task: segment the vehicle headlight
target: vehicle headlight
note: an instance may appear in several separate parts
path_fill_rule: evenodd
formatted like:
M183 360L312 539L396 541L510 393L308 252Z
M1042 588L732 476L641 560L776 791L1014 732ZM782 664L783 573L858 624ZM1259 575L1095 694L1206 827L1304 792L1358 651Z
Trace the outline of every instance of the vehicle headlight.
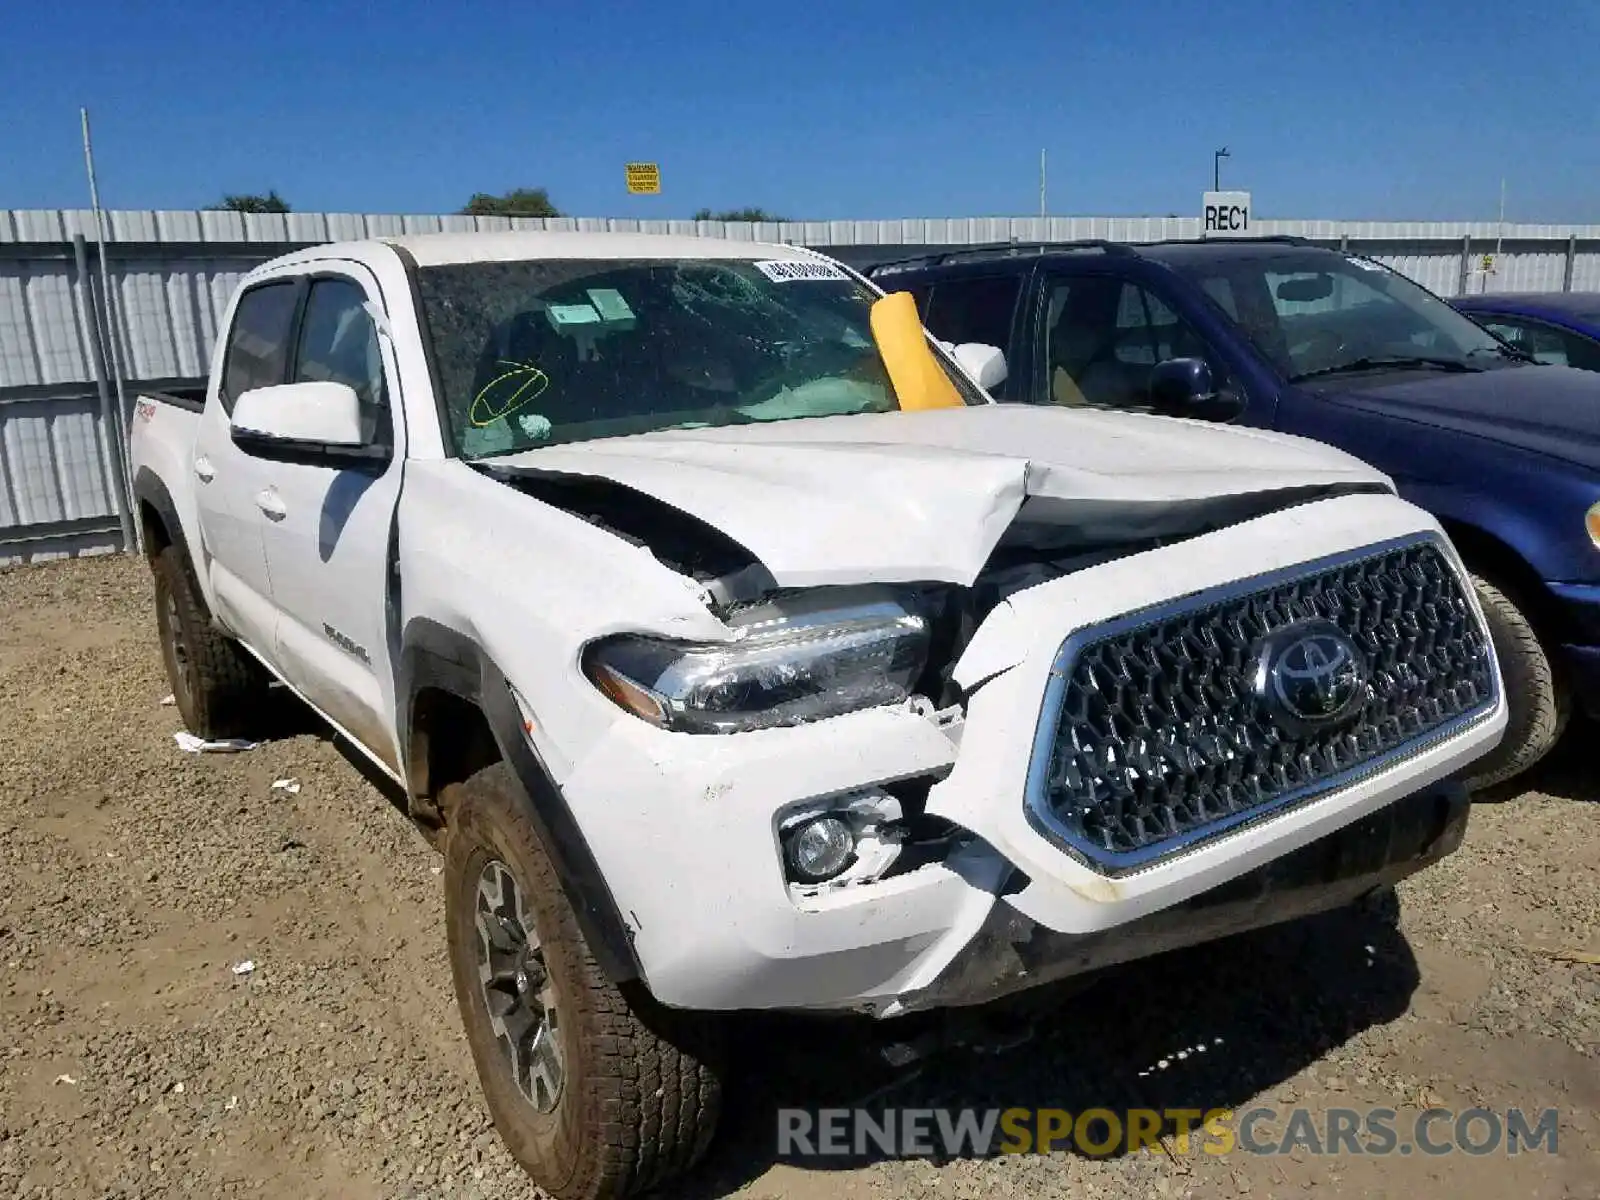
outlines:
M825 594L806 594L745 611L730 621L735 636L724 642L687 643L640 635L622 635L592 644L585 656L585 671L598 689L625 710L662 728L695 733L727 733L801 723L906 699L926 662L928 621L901 597L885 590L864 595L856 591L848 604Z
M1585 519L1587 531L1592 543L1600 549L1600 502L1597 502L1587 510Z

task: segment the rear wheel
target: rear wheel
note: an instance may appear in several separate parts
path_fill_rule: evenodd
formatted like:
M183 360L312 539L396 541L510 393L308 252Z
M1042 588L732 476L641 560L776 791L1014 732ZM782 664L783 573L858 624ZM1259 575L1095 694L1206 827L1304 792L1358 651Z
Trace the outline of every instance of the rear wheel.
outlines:
M594 1200L631 1195L683 1173L702 1156L713 1134L720 1105L716 1024L654 1004L647 996L617 987L597 966L509 769L502 762L445 791L448 831L445 874L448 943L455 990L486 1103L505 1145L538 1185L559 1200Z
M268 695L265 671L233 640L214 627L196 590L182 550L169 544L152 559L157 623L165 667L176 704L186 727L200 738L213 739L237 737L247 732Z
M1571 696L1557 667L1545 651L1531 622L1511 592L1498 583L1474 574L1475 589L1484 612L1503 677L1508 708L1508 722L1504 738L1495 749L1469 767L1466 782L1474 792L1507 783L1533 766L1555 746L1571 714Z

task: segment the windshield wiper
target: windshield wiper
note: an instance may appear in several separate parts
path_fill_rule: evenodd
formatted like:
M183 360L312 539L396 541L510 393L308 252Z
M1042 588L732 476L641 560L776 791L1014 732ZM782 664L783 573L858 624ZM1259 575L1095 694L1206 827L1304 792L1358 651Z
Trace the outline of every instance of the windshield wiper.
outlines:
M1479 373L1484 369L1458 359L1424 356L1365 356L1357 359L1289 376L1289 382L1296 383L1315 378L1356 371L1396 368L1414 368L1433 369L1461 373Z
M1490 347L1480 347L1468 352L1469 356L1494 353L1515 361L1537 364L1538 360L1534 355L1509 345L1497 345Z

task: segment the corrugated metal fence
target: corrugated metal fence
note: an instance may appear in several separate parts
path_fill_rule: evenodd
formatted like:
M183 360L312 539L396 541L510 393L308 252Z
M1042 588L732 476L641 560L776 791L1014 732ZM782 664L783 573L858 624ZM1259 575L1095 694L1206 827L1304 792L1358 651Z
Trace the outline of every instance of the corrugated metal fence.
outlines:
M1128 242L1201 236L1198 218L982 218L766 223L296 213L247 214L219 211L125 211L104 213L109 304L102 293L93 214L86 210L0 210L0 564L123 546L118 498L126 495L118 427L126 428L128 413L116 413L118 366L125 404L142 388L194 384L205 374L221 313L240 278L251 266L294 248L332 240L444 231L538 229L690 234L817 246L859 266L932 247L1010 241L1063 241L1096 238ZM1297 235L1372 255L1443 296L1478 291L1600 290L1600 226L1499 225L1490 223L1257 221L1258 233ZM1482 257L1500 245L1492 273L1482 271Z

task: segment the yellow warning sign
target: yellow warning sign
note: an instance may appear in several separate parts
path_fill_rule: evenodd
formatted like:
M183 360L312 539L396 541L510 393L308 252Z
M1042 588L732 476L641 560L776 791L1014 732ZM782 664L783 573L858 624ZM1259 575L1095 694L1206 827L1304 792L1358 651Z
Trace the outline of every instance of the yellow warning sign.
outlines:
M659 194L661 190L659 165L655 163L627 163L625 169L627 189L630 194Z

